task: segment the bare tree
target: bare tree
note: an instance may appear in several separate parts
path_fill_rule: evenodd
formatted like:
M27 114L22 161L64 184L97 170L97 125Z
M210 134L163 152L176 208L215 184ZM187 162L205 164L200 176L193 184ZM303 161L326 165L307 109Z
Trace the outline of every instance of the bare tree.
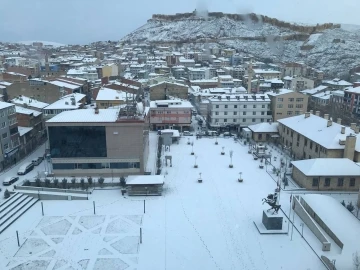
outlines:
M360 257L358 253L359 252L355 252L354 254L353 252L353 260L354 270L360 270Z

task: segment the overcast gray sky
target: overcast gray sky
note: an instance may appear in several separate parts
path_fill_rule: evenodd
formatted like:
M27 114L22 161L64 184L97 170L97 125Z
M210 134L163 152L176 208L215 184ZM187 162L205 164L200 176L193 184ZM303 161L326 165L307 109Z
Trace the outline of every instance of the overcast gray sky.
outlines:
M186 12L191 12L197 7L206 8L210 11L219 11L229 13L247 13L252 12L292 22L313 23L321 23L328 22L352 24L360 24L358 13L360 9L360 0L354 0L255 0L248 1L230 0L183 0L179 1L165 0L78 0L0 0L0 41L16 41L39 40L73 44L83 44L100 40L117 40L144 24L154 14L170 14Z

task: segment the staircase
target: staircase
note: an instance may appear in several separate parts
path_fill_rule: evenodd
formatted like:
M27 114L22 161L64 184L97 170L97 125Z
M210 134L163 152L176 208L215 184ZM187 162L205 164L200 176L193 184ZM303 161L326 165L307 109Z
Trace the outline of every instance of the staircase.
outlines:
M37 198L34 198L24 194L20 193L15 193L9 198L5 201L0 204L0 234L4 231L13 223L23 214L35 204L38 200Z

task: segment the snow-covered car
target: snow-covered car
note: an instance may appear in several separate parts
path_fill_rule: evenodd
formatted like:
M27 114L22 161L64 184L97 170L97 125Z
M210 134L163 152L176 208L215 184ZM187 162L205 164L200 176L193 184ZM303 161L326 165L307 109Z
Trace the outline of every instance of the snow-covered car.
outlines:
M236 135L229 132L224 132L223 135L225 137L234 136Z
M207 135L205 131L200 131L195 134L198 136L206 136Z
M184 136L193 136L193 133L192 133L188 131L185 131L181 134Z
M19 178L20 177L8 177L3 181L3 185L6 186L10 185L16 182Z
M33 159L32 162L34 165L35 166L39 165L42 161L43 159L43 157L38 157L37 159Z

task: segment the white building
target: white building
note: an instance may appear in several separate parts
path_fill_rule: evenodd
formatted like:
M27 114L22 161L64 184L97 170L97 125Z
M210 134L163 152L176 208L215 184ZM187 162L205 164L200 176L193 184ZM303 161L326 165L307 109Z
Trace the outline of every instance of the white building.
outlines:
M220 95L209 98L209 109L208 122L211 127L218 128L229 126L237 127L237 128L259 123L264 122L269 122L272 118L270 107L270 100L267 95L257 94L252 95L250 94L241 94L237 95Z
M314 88L314 80L309 79L301 76L297 76L291 77L292 76L287 76L283 78L284 82L284 88L289 89L291 89L298 92L306 89L310 89Z
M209 69L203 68L188 68L188 72L189 80L200 80L209 79Z

